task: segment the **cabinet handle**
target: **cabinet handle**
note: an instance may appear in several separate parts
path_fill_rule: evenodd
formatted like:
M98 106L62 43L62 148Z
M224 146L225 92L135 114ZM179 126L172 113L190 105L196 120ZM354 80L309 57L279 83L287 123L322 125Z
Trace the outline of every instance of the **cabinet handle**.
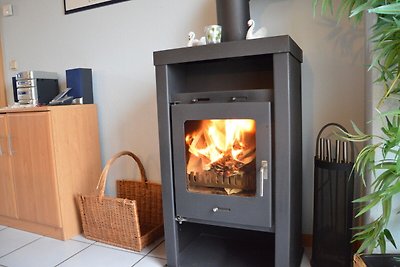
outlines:
M8 141L9 155L12 156L13 156L13 152L12 145L11 135L8 136Z
M260 197L263 197L264 185L264 180L267 180L268 178L268 161L264 160L261 161L261 166L259 171L260 173Z
M5 138L1 136L0 139L0 156L3 156L2 144L1 139Z

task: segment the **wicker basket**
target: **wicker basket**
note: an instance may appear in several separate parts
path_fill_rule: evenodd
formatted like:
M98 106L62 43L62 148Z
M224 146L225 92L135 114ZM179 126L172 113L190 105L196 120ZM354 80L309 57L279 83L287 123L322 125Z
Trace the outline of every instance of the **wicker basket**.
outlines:
M138 157L131 152L127 151L122 151L111 158L107 163L103 170L98 183L96 194L92 195L83 195L79 196L78 201L82 222L83 232L86 238L136 251L140 251L145 247L163 235L163 221L162 212L161 189L161 185L148 182L146 176L144 168ZM118 158L125 155L132 157L139 167L141 175L141 181L121 180L117 180L117 198L104 196L104 191L108 172L113 162Z
M353 258L353 266L356 267L367 267L360 255L356 254L355 254Z

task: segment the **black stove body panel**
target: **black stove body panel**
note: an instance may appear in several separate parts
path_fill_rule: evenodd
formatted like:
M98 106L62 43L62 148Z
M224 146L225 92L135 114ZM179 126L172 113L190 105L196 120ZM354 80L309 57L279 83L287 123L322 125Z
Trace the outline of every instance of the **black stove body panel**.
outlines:
M301 74L302 51L288 35L250 40L229 42L217 44L154 52L156 71L161 168L165 230L165 240L168 266L257 266L299 266L302 255L301 239L302 171ZM217 120L243 120L251 120L255 125L254 139L256 143L251 160L245 162L250 171L241 172L247 167L239 166L227 171L217 164L209 164L204 173L191 172L188 166L187 121L192 129L197 122ZM218 177L209 177L209 171L216 171ZM238 162L227 157L224 161ZM251 183L246 183L248 177L252 177Z

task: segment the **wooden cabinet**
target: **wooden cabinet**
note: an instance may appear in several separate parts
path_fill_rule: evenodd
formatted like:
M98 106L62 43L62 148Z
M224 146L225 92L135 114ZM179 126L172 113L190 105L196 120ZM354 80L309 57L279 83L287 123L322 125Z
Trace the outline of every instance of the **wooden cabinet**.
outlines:
M15 198L14 183L12 178L11 165L10 141L8 133L7 123L5 115L0 114L0 216L6 216L12 218L16 218L16 207Z
M0 170L1 175L0 179L5 187L0 187L0 193L6 192L6 196L0 195L0 223L14 227L64 240L80 233L81 229L79 215L76 204L76 196L81 193L86 194L94 190L101 171L101 166L96 105L78 105L74 106L40 107L36 108L0 111L0 132L0 136L5 136L1 144L7 155L0 162L0 166L6 166Z

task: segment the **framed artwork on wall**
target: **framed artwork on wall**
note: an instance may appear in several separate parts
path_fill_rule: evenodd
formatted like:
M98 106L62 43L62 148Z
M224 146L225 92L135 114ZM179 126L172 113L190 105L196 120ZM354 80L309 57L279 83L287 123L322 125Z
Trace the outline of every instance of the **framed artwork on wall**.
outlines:
M77 12L102 6L113 4L126 1L130 1L128 0L64 0L64 6L65 14L68 14Z

